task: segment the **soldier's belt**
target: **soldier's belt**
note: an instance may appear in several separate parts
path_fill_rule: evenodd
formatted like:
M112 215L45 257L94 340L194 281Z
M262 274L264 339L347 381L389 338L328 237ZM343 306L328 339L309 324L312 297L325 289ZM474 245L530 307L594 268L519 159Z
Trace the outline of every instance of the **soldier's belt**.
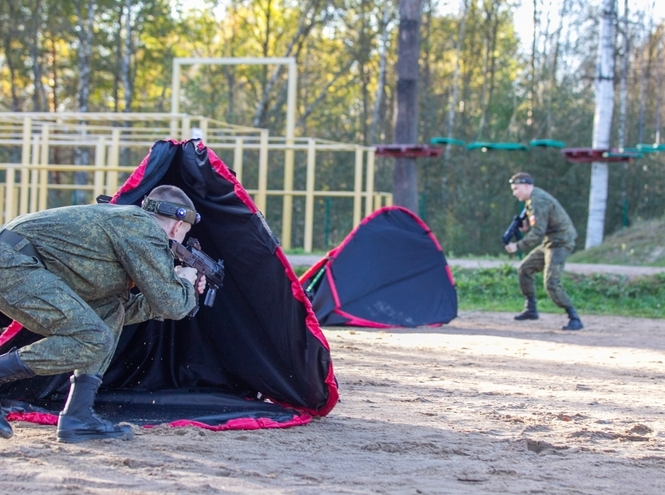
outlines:
M20 235L10 230L6 229L0 232L0 242L6 243L13 247L23 244L17 251L27 256L31 256L36 258L41 261L43 260L33 245L27 239Z

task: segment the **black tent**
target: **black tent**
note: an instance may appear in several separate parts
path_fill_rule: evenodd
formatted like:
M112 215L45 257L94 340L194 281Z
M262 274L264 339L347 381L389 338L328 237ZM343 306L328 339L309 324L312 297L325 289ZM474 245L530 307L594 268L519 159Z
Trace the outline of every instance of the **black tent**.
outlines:
M204 252L214 259L224 259L226 276L212 308L202 305L195 317L176 321L152 321L125 327L111 365L105 375L95 406L100 413L112 419L146 425L159 423L198 424L213 429L279 427L306 423L315 415L326 415L337 402L338 394L328 345L310 304L278 242L258 210L231 170L209 149L198 140L178 141L156 141L148 155L112 199L112 203L138 205L146 194L157 185L170 184L182 188L192 199L203 220L190 231L190 236L198 239ZM11 412L8 419L25 419L53 424L57 418L51 414L60 410L68 390L68 375L58 375L18 381L0 387L0 398L3 407ZM0 354L40 338L14 322L0 338Z
M453 277L440 245L425 223L410 211L400 207L384 207L365 218L342 242L300 277L301 283L312 298L312 305L321 325L344 325L370 327L409 327L447 323L457 316L457 296Z

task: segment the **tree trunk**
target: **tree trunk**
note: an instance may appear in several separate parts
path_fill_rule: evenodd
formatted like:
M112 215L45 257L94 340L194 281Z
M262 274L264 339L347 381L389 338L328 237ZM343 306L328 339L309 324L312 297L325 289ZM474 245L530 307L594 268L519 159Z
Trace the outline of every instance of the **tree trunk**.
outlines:
M79 112L88 112L91 75L91 66L94 17L96 7L95 0L88 0L88 4L85 10L81 7L81 3L76 4L77 9L79 32L79 44L77 54L77 62L79 74L78 91L78 106ZM75 165L88 165L90 160L88 147L84 146L75 148ZM86 191L77 189L71 201L75 204L84 204L88 202ZM75 172L73 182L77 185L86 185L88 181L88 172ZM81 133L83 142L87 134L84 123L81 123Z
M628 22L628 0L624 0L624 16L622 25L623 29L622 36L622 53L621 64L622 64L620 80L619 101L620 105L619 112L617 143L619 150L623 150L625 146L625 138L627 107L627 99L628 95L627 86L628 71L629 67L628 38L629 27Z
M614 40L615 0L603 0L603 5L596 73L596 98L592 148L597 149L609 150L612 115L614 103ZM603 242L605 217L608 193L608 164L603 162L592 162L586 242L585 248L589 248L599 245Z
M124 112L131 112L131 107L133 88L133 79L131 73L131 58L133 54L132 31L132 16L133 0L125 0L125 26L124 49L121 61L121 78L124 91Z
M369 136L369 144L371 145L377 142L376 137L380 115L380 111L384 93L386 76L387 55L388 33L388 24L390 20L390 1L384 0L383 12L383 16L381 24L381 39L379 49L380 62L379 67L379 72L372 119Z
M397 68L397 108L394 141L399 144L417 144L418 107L418 89L421 15L422 7L421 0L400 0L400 17ZM393 176L393 200L394 204L405 207L414 213L418 214L418 184L415 158L396 158Z
M42 79L42 70L40 52L41 22L42 16L42 0L37 0L31 22L32 26L32 30L30 42L30 52L32 60L34 84L33 103L33 111L38 112L46 111L45 92Z
M454 133L454 121L455 113L458 101L459 84L460 64L461 52L464 39L466 22L467 8L468 0L463 0L462 10L460 16L460 22L458 30L458 35L456 43L455 68L454 69L452 94L449 103L447 119L447 137L452 140ZM445 151L445 156L444 165L449 161L451 145L447 144ZM445 172L443 176L444 184L443 182L444 194L447 187L446 182L446 176Z

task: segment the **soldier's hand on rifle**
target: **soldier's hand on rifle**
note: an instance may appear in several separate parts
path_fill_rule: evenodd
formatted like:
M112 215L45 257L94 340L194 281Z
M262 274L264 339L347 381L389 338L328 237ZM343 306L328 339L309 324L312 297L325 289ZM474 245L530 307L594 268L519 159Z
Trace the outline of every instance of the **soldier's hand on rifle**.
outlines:
M199 294L203 294L205 292L207 283L205 275L201 275L201 276L198 281L198 284L196 285L195 286Z
M206 279L204 275L198 278L198 273L196 269L189 267L184 267L179 265L175 267L176 274L180 277L184 278L191 282L195 287L198 293L202 295L205 290L206 284Z
M504 246L506 250L506 251L511 254L517 252L518 248L517 249L517 244L514 242L512 242Z

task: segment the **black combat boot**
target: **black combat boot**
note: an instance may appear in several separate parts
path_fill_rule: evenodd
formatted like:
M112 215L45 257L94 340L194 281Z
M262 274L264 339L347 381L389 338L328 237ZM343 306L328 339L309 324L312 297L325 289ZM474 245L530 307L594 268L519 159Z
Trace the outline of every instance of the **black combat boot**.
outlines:
M567 325L562 327L563 330L579 330L584 328L582 323L578 314L573 306L565 308L569 318L569 321Z
M514 320L535 320L539 319L539 315L536 308L536 302L535 297L527 297L525 301L525 307L524 311L514 316Z
M32 377L36 374L26 366L21 360L15 347L7 353L0 356L0 384L2 384L18 380ZM0 414L0 437L7 439L13 437L13 431L10 425L2 414Z
M130 425L115 425L108 421L102 420L94 411L92 407L99 387L103 381L98 376L89 374L73 375L70 379L71 385L69 395L65 407L58 417L57 434L58 441L68 443L75 443L92 439L123 438L130 438L134 435Z

